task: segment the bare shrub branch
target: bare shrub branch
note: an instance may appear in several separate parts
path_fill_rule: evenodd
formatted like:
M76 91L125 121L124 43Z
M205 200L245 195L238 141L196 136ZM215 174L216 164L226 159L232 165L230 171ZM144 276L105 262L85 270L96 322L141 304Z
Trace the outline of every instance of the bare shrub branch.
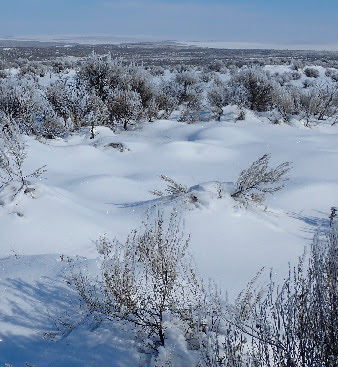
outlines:
M150 193L156 196L162 197L167 196L173 196L175 197L183 195L188 193L188 188L184 185L180 184L169 177L164 175L160 175L159 177L167 183L166 193L162 192L163 191L156 190L150 191Z
M270 168L269 165L270 154L265 154L254 162L249 168L241 172L236 184L236 191L230 196L236 199L240 199L246 202L251 201L260 204L264 202L266 194L271 194L283 188L288 178L284 176L291 170L291 162L285 162L274 168Z

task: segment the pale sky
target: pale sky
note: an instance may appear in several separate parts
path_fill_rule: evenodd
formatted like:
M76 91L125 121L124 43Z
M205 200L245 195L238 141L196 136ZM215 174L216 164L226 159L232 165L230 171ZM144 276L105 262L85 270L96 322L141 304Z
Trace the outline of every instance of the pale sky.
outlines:
M212 40L221 41L299 43L338 43L338 0L198 0L69 0L0 0L0 37L32 35L101 35L133 37L147 36L165 40Z

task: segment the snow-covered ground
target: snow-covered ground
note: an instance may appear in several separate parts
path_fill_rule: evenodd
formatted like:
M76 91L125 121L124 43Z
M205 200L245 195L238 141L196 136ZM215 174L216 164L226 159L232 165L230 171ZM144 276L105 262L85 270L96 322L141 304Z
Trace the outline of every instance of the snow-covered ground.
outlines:
M219 41L212 40L208 41L181 41L182 44L191 46L221 49L227 48L230 49L261 49L284 50L299 50L336 51L338 50L338 44L330 43L311 44L301 43L273 43L251 42L241 42Z
M10 202L6 193L0 194L0 199L4 205L0 207L0 283L1 297L0 320L0 365L9 365L76 366L136 366L149 364L149 358L138 350L138 344L130 329L117 323L105 322L98 326L79 314L79 299L65 281L71 272L68 260L78 258L78 264L95 271L98 267L96 241L104 234L124 241L132 229L139 229L148 212L160 208L169 213L174 207L184 218L184 235L192 234L188 253L193 255L198 270L205 280L213 279L232 300L263 266L267 268L261 279L262 284L272 267L278 281L283 281L288 269L288 262L295 263L305 248L310 246L313 235L319 224L326 227L331 206L337 205L338 192L337 149L338 126L318 126L307 128L295 122L291 125L273 125L263 121L248 111L245 121L233 123L234 110L229 106L221 122L204 122L188 124L165 120L148 123L126 132L116 133L104 127L97 127L95 139L91 140L89 129L61 139L39 141L25 136L28 154L24 169L28 173L43 165L48 169L34 186L35 192L19 196ZM240 172L265 153L270 153L272 167L287 161L293 162L290 178L284 189L267 198L264 207L243 207L225 192L221 200L217 195L217 182L235 182ZM187 186L198 198L197 203L187 203L183 197L172 200L154 197L149 190L164 190L166 184L158 178L162 173ZM60 321L69 322L68 334L59 336ZM112 144L123 143L122 152Z
M0 41L29 42L38 42L63 43L67 47L76 44L86 44L90 45L111 44L139 43L142 42L170 42L182 45L199 47L221 49L260 49L283 50L301 50L332 51L338 51L338 43L288 43L246 42L223 40L197 40L177 39L173 40L163 37L146 35L136 35L132 36L120 35L98 34L79 35L75 34L61 34L55 35L41 34L39 35L18 35L7 37L0 36Z

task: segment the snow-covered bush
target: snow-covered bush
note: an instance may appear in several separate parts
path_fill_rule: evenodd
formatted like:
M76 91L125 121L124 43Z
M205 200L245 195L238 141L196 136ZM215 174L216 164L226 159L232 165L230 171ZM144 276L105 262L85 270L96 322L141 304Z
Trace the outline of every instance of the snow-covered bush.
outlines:
M282 189L288 179L285 175L289 172L291 166L290 162L285 162L279 165L275 168L270 168L269 166L270 154L266 154L254 161L249 168L241 172L236 183L236 190L230 195L235 199L242 201L246 204L250 202L261 204L264 202L266 194L271 194Z
M272 85L271 81L263 71L257 68L254 67L250 68L243 68L229 80L230 94L230 103L256 111L261 112L269 110L271 107L271 99Z
M304 67L304 63L303 60L299 59L292 59L291 62L291 67L296 71L298 71Z
M119 74L112 73L114 66L109 58L104 58L100 56L93 53L92 55L87 58L81 65L80 69L77 74L77 76L81 82L85 84L90 89L94 89L97 95L104 101L106 101L110 89L119 83L119 80L115 81L115 78L119 76Z
M190 71L184 71L177 73L175 76L175 80L182 88L180 98L180 103L186 101L186 96L188 88L191 87L197 86L199 84L199 80L197 76L194 72Z
M142 115L142 101L140 96L138 92L133 90L123 89L114 89L116 90L111 90L107 98L106 104L108 109L109 114L109 118L110 124L121 124L126 131L129 123L139 120Z
M27 133L34 133L35 118L35 114L38 109L38 102L36 90L37 90L36 86L31 82L25 79L9 78L0 81L0 108L6 115L14 118L19 124L22 130Z
M164 192L157 190L150 191L150 193L156 196L162 197L167 196L171 196L175 197L184 195L188 193L188 189L186 186L179 183L175 181L171 178L165 175L160 175L160 178L166 182L167 182L166 195Z
M331 78L333 82L338 82L338 73L337 69L331 68L327 68L325 71L325 75L326 77L330 77Z
M13 198L21 191L27 192L31 192L32 188L28 189L30 185L29 180L33 178L39 178L45 170L45 165L39 168L33 172L28 174L24 173L23 165L27 155L24 143L21 141L17 125L15 121L7 116L2 112L0 112L0 191L10 184L12 185L10 197Z
M59 116L63 118L64 124L68 129L75 130L85 126L92 126L92 132L95 125L106 125L108 122L108 109L101 99L94 93L87 90L84 84L79 83L79 81L70 81L66 78L58 80L47 88L46 93L47 98L50 103Z
M250 350L258 366L296 366L317 367L338 366L338 225L335 215L331 219L329 230L324 234L319 231L315 234L309 255L304 254L295 269L289 271L289 275L282 286L277 286L272 279L266 291L255 292L251 285L232 312L233 323L245 334L252 339Z
M301 74L297 71L292 71L290 74L291 81L292 80L299 80L301 78Z
M184 94L184 100L182 104L182 108L181 115L179 121L191 123L198 121L200 116L200 112L202 108L202 99L201 95L202 91L198 85L194 86L188 86Z
M228 89L226 88L225 84L220 81L216 81L211 87L207 93L207 101L213 114L213 115L217 121L220 121L223 114L223 110L222 108L228 104L229 97L228 93Z
M319 120L322 120L328 117L331 117L337 113L338 105L338 88L334 85L327 85L315 85L304 92L300 92L300 103L301 115L304 120L305 118L305 125L308 126L311 117L315 117Z
M154 109L155 95L156 91L154 86L152 82L152 77L150 73L143 68L139 67L130 67L125 69L125 76L123 80L123 85L121 82L120 89L130 90L137 92L140 96L143 109L146 112L149 108L152 110Z
M191 123L199 120L199 114L202 107L202 87L196 74L190 71L182 71L184 72L176 73L175 80L180 86L179 104L182 108L181 116L178 120Z
M272 104L279 114L281 118L284 122L288 122L293 114L298 114L300 107L300 97L299 90L292 86L274 86L272 92Z
M72 280L79 294L83 298L91 314L97 313L101 315L103 319L113 320L118 319L129 321L135 325L135 329L139 331L155 350L160 346L165 346L167 326L174 324L182 331L187 339L191 338L196 330L194 316L200 304L202 291L192 262L187 253L190 238L185 238L180 227L180 220L177 212L173 210L168 223L164 219L163 215L160 211L152 222L149 217L142 232L134 230L124 243L102 237L97 244L98 250L102 257L102 285L94 287L85 275L81 273L72 275Z
M313 78L318 78L319 76L319 71L317 69L308 67L304 69L304 73L306 77Z
M8 117L12 117L16 122L21 132L29 134L48 136L54 137L64 132L64 127L44 93L37 84L29 80L22 78L20 79L12 77L4 80L0 80L0 110L4 112Z
M162 81L159 86L158 91L156 98L159 110L161 114L161 118L168 119L174 110L178 109L180 102L180 97L183 92L183 88L180 84L173 80L167 81Z
M38 76L42 77L46 75L47 71L47 67L41 63L35 62L29 62L26 64L21 66L19 73L19 76L31 75L36 77Z

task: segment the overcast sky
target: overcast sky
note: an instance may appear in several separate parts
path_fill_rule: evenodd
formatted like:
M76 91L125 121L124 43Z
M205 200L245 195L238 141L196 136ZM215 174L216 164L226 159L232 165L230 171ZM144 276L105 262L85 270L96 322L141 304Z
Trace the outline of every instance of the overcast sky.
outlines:
M69 34L78 35L142 36L152 36L160 39L181 40L204 40L255 42L304 43L338 43L338 0L147 0L0 0L0 36L47 35Z

